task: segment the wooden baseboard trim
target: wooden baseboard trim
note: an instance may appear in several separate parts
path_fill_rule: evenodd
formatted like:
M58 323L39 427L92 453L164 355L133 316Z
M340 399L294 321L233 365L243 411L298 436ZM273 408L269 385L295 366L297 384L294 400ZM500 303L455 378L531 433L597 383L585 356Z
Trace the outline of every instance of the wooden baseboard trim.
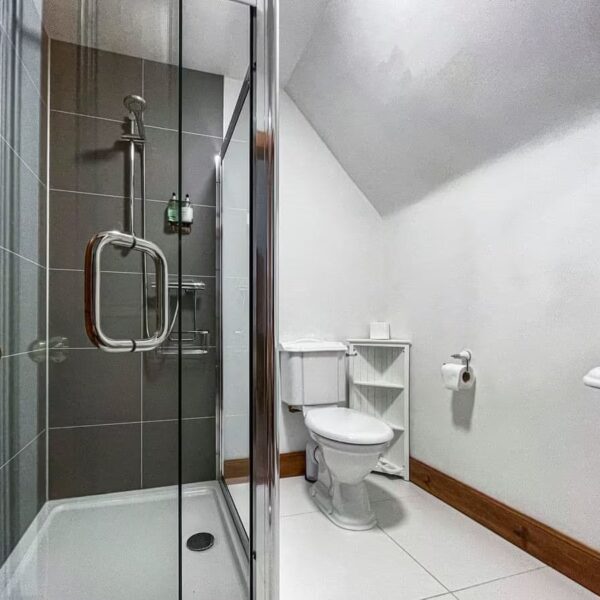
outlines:
M280 478L303 476L305 475L305 451L299 451L295 452L285 453L280 455Z
M280 477L283 478L300 476L304 476L305 472L305 451L285 453L280 455ZM224 477L227 481L232 480L244 481L248 479L249 473L249 464L248 459L232 459L224 462Z
M411 457L410 462L411 481L415 484L540 560L600 596L600 553L532 518L425 464Z

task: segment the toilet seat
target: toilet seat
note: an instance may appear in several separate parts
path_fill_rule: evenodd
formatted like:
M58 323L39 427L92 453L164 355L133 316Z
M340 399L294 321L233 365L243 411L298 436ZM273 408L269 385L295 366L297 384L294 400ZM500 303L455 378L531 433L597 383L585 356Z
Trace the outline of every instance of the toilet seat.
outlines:
M322 437L339 442L356 445L373 445L387 443L393 438L393 431L389 425L377 418L348 408L340 407L328 407L311 410L306 414L305 423L309 430Z

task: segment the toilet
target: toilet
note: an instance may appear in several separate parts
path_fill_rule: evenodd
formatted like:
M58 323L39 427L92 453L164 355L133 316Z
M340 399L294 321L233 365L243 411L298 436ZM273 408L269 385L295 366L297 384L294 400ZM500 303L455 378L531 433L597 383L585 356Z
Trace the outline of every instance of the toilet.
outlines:
M318 466L317 480L311 487L310 493L318 508L336 525L348 530L365 530L376 526L376 519L370 505L365 478L376 466L380 457L393 438L393 429L378 418L338 405L346 403L346 345L339 342L330 342L310 339L281 343L280 348L280 376L282 401L292 408L302 410L307 428L314 443L307 448L307 454L315 459Z

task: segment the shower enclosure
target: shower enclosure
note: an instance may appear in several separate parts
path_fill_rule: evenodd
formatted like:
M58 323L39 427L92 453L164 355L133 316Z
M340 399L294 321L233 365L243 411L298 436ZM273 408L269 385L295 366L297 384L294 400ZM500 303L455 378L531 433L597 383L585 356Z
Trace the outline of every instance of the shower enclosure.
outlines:
M274 225L276 220L277 0L131 0L10 0L0 10L0 390L0 600L45 599L273 599L278 597L277 404L275 397Z

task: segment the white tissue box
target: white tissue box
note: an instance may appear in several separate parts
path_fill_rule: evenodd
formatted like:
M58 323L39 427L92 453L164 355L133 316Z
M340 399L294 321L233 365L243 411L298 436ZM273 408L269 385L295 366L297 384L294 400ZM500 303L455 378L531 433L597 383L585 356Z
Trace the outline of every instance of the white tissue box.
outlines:
M386 322L371 322L370 325L370 339L377 340L386 340L390 339L390 324Z

